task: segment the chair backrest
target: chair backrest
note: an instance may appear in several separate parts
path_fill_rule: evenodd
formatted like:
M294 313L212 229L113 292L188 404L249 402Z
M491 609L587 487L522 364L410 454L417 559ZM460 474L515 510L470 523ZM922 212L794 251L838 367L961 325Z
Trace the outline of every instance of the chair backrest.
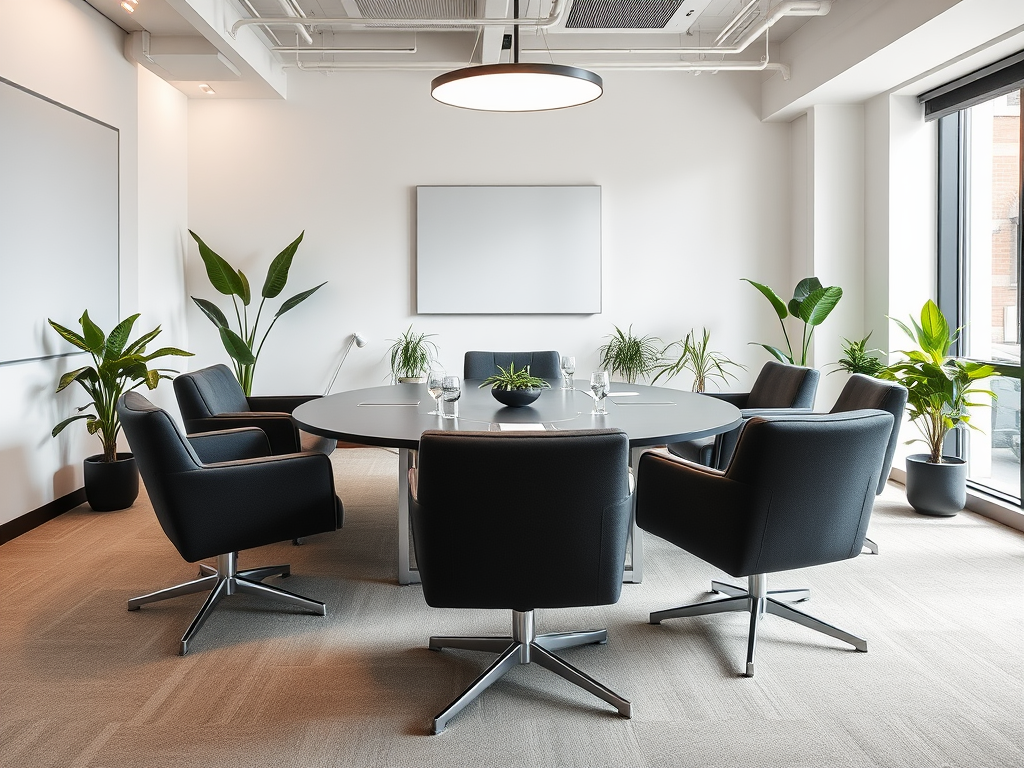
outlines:
M744 407L749 408L813 408L820 373L816 369L769 361L762 368L751 389Z
M892 414L894 420L877 487L876 494L881 494L887 482L897 444L904 411L908 396L908 390L899 383L877 379L863 374L853 374L847 382L840 394L830 413L838 413L861 409L877 409L886 411Z
M167 412L156 406L139 393L131 391L124 394L117 403L117 412L157 518L168 538L188 561L192 546L188 521L184 520L180 510L185 506L179 502L182 474L201 470L202 463L192 447Z
M411 504L416 556L427 604L435 607L502 608L524 611L540 608L600 605L616 603L620 594L630 516L627 436L618 430L544 432L424 432L419 443L416 504Z
M246 412L250 410L249 404L239 383L227 365L219 364L192 372L180 374L173 380L173 388L182 417L188 430L190 420L212 417L224 413Z
M721 535L739 535L742 541L732 575L745 575L774 572L852 558L860 552L867 529L881 467L892 430L893 415L881 410L859 410L835 414L792 415L768 418L756 417L746 421L725 477L736 482L730 486L739 514L730 524L723 516L721 525L738 530L723 530ZM704 511L713 515L716 504Z
M464 360L464 379L484 379L499 372L498 366L505 368L514 363L517 370L529 366L532 375L543 379L559 379L561 375L560 370L560 354L556 351L508 352L467 351Z

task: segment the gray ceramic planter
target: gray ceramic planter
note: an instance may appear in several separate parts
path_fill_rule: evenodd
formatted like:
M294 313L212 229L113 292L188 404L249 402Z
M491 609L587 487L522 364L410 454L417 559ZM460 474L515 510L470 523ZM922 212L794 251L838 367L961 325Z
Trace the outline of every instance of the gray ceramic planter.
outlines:
M906 457L906 494L909 503L921 514L946 517L956 515L966 505L966 489L967 467L966 462L958 458L943 456L943 463L935 464L928 462L929 454L915 454Z

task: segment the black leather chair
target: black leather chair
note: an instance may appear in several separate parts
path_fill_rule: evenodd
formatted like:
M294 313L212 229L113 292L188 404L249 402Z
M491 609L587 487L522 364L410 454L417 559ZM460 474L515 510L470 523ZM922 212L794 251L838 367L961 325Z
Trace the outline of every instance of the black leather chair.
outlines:
M606 605L619 600L630 520L629 452L627 435L617 430L550 432L424 432L420 442L417 468L410 470L410 502L416 555L425 599L429 606L443 608L509 609L512 613L511 637L430 637L430 649L455 648L499 653L498 659L465 691L434 718L433 733L443 732L447 722L515 665L535 662L611 704L623 717L631 717L631 703L556 656L557 649L607 641L607 630L536 634L534 609Z
M210 432L184 438L170 416L137 392L127 392L119 401L116 409L161 527L184 559L192 563L216 556L217 568L201 564L199 579L128 600L128 610L137 610L144 604L211 589L209 597L181 639L179 653L186 654L190 643L218 602L225 596L241 591L273 598L322 616L327 612L324 604L263 583L268 576L289 576L290 566L282 565L245 570L237 570L237 551L336 529L342 525L343 507L335 493L332 466L329 457L318 453L272 456L265 432L255 428Z
M846 383L830 413L840 413L862 409L876 409L883 410L892 414L894 421L884 458L875 495L881 494L886 486L898 440L899 433L908 396L907 388L895 382L886 381L861 374L853 374ZM878 554L878 544L870 538L865 538L864 548L873 554Z
M498 366L505 368L514 363L517 370L529 366L531 375L546 379L561 379L560 354L556 351L510 352L467 351L464 358L464 379L481 380L498 373Z
M893 425L893 415L881 410L860 410L834 414L789 415L751 418L743 427L732 460L725 471L650 452L640 458L636 497L637 524L644 530L665 539L735 577L748 577L747 590L714 580L712 590L728 597L649 614L652 625L667 619L733 611L748 611L750 619L745 675L753 676L758 624L765 613L776 615L853 645L859 651L867 651L867 641L794 609L781 600L807 600L808 590L767 591L767 574L849 559L860 554Z
M740 409L744 419L759 415L770 415L765 409L798 409L808 411L812 410L820 375L816 369L769 361L762 368L750 391L745 393L705 393L711 396L729 402ZM672 454L708 466L723 468L727 465L734 449L740 428L712 437L669 444L668 449Z
M274 455L308 452L332 453L336 446L336 441L299 431L289 416L295 407L321 395L273 396L246 396L234 375L226 365L218 365L179 375L173 380L173 387L186 431L189 435L217 430L256 426L266 432Z

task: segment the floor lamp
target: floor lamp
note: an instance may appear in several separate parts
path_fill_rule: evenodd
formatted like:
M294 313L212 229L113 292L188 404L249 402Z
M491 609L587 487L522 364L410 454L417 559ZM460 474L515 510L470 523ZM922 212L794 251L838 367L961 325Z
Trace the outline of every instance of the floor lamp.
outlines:
M354 332L347 337L343 348L339 362L329 383L324 393L325 396L329 394L336 380L341 368L347 357L353 345L360 348L364 347L367 343L367 339L357 332Z

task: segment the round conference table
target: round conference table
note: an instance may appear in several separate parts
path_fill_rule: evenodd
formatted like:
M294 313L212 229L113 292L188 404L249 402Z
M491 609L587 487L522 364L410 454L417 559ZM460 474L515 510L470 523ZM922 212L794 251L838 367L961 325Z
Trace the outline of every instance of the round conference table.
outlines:
M727 402L693 392L657 387L615 383L607 400L607 415L593 415L594 402L586 381L574 381L574 389L561 389L557 380L532 405L518 408L504 407L493 398L488 388L478 389L479 381L464 381L457 420L429 414L435 405L424 384L399 384L341 392L301 404L291 416L300 429L314 434L360 444L399 448L398 535L398 581L403 584L418 582L418 575L411 561L408 497L408 468L413 466L420 436L425 430L488 431L519 429L565 430L619 428L627 434L631 450L631 463L634 467L645 448L709 436L733 429L741 423L740 410ZM629 555L624 581L641 582L643 573L642 532L633 524Z

